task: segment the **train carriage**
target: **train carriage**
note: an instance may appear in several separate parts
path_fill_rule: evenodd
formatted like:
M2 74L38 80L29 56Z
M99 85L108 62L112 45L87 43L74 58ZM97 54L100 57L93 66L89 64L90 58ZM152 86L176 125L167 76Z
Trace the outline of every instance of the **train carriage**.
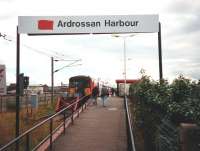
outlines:
M79 106L87 101L90 97L92 93L92 91L95 85L94 81L88 76L85 76L82 75L78 76L74 76L69 79L69 86L67 90L67 94L69 94L65 97L62 97L64 96L58 98L56 107L56 111L58 111L67 106L75 101L77 101L79 99L83 99L82 101L75 106L73 107L73 111L74 110L79 107Z

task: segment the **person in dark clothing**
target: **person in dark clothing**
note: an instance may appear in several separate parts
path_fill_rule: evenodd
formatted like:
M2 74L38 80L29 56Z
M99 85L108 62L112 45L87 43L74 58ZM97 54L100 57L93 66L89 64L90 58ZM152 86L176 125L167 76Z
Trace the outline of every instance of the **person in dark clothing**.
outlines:
M111 88L111 95L114 96L115 96L115 89L113 88Z
M103 107L105 107L105 103L107 98L108 98L109 94L108 90L104 85L101 90L101 95L102 103Z
M94 87L92 91L93 104L96 105L97 105L97 98L99 94L99 90L98 87Z

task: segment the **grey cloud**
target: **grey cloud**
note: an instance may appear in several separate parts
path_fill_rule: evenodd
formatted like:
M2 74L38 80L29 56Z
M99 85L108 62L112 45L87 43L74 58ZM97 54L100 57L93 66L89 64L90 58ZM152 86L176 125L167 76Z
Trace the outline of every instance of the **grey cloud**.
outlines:
M200 80L200 73L198 72L194 72L190 74L192 78L199 80Z
M200 14L174 14L174 16L175 18L173 23L174 25L170 31L168 31L167 36L173 37L176 36L191 36L187 34L195 34L195 33L200 31Z
M174 16L176 20L174 22L175 25L178 21L178 25L177 26L173 26L176 28L173 33L175 32L179 34L182 34L187 33L185 34L192 33L198 31L200 31L200 1L198 0L190 0L192 1L186 0L175 0L172 2L166 8L166 10L169 14Z
M187 2L175 1L177 2L175 2L171 5L169 9L170 11L178 13L179 11L179 13L186 12L190 11L190 7L189 9Z
M2 21L3 20L7 20L15 17L15 13L14 12L12 13L7 14L3 15L0 15L0 20Z
M183 14L184 13L189 14L187 13L194 14L199 14L200 12L200 1L198 0L190 0L192 1L186 0L174 0L168 7L167 5L167 9L169 13L179 13Z
M189 60L193 60L200 61L200 53L199 49L200 39L200 31L191 33L185 32L187 31L182 31L182 34L181 32L177 33L174 33L174 36L167 36L168 39L164 39L163 42L163 55L165 59L169 58L173 59L178 58L183 58Z
M200 78L200 73L196 71L191 72L187 72L182 70L176 70L175 72L175 70L171 73L176 77L179 75L188 76L186 77L191 77L192 79L199 80Z
M200 56L193 58L193 61L196 62L200 62ZM200 67L200 64L199 65Z
M176 76L182 74L185 76L188 76L194 79L200 79L200 65L199 61L194 59L195 60L185 60L185 61L183 60L181 61L177 59L175 59L170 61L174 62L174 64L170 64L172 65L168 68L170 70L172 74Z
M200 15L194 15L193 17L187 20L186 21L185 25L183 26L182 31L184 31L186 33L191 33L200 31Z
M15 15L17 14L16 12L18 8L16 5L16 3L17 5L16 0L0 0L0 20L6 20L17 16Z

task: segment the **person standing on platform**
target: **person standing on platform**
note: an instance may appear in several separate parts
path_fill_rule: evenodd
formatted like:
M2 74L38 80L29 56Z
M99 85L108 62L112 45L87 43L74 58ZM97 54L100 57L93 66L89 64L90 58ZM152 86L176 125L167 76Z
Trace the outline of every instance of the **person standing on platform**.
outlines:
M106 100L109 95L108 89L107 89L104 85L101 90L101 98L103 107L105 107L105 102Z
M111 95L114 96L115 96L115 89L113 88L111 88Z
M97 86L93 88L92 92L93 104L96 105L97 105L97 98L99 94L99 90Z

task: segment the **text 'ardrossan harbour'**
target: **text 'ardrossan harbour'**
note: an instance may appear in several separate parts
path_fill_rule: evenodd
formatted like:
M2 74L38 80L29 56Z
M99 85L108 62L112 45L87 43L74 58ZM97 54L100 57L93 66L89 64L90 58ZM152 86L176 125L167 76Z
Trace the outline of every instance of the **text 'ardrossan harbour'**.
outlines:
M81 27L89 27L87 28L92 27L102 27L100 26L109 27L137 27L139 25L139 21L126 21L118 20L119 21L106 20L102 21L104 22L100 21L83 21L79 22L70 20L69 21L65 21L59 20L57 26L58 28L62 27L60 28L67 27L76 27L74 28Z

